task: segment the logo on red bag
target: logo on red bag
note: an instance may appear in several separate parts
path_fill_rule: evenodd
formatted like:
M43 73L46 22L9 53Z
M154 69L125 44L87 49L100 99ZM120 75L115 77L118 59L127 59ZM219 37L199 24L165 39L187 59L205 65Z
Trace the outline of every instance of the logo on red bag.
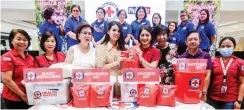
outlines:
M169 93L169 89L166 87L162 88L163 95L164 94L168 94Z
M186 64L184 62L180 62L178 66L179 66L179 70L185 70L186 68Z
M103 88L98 88L97 92L98 90L97 94L98 92L98 95L103 95L105 92Z
M125 74L125 78L129 80L132 80L134 77L134 73L131 71L127 71Z
M82 72L76 72L74 75L75 79L80 80L82 80L84 77L84 73Z
M39 91L35 91L34 94L34 99L40 99L41 96L41 92Z
M36 77L36 73L31 71L27 73L26 76L27 80L34 80Z
M133 58L134 56L134 54L133 53L129 53L128 59L129 58Z
M86 95L86 91L84 90L79 90L77 94L79 97L84 97Z
M200 86L200 82L201 83L199 78L192 78L189 83L190 83L190 87L194 89L196 89Z
M137 92L135 89L131 89L130 92L131 97L132 97L136 96Z
M144 93L145 95L149 95L150 93L150 88L146 87L144 89Z

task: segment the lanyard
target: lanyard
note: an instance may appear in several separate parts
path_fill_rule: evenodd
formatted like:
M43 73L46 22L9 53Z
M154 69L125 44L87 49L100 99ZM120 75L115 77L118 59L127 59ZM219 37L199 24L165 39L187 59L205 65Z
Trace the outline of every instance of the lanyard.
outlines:
M224 59L220 58L222 68L224 76L223 82L226 83L227 72L229 67L231 64L233 60L233 59L232 57L225 68L223 60Z
M45 54L44 53L45 58L49 65L50 67L51 65L51 64L47 58ZM58 58L56 53L55 51L55 56L57 61L56 61L58 64Z

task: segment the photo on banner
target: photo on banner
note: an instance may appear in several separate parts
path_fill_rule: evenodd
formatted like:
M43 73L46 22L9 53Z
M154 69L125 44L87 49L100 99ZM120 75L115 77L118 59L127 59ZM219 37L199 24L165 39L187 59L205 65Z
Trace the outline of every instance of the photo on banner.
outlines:
M203 9L208 9L209 11L210 16L210 20L209 21L213 22L213 25L214 23L216 30L217 28L219 16L220 4L220 0L210 0L206 1L198 0L184 0L184 9L187 10L188 14L189 14L189 18L195 26L196 27L199 21L200 11Z
M148 0L122 0L124 1L118 0L85 0L85 18L90 24L96 20L96 9L99 7L101 7L105 9L106 13L105 19L106 19L109 21L118 21L118 19L116 15L120 9L122 9L126 10L127 14L127 17L126 22L130 24L130 23L136 19L135 14L138 6L143 6L146 8L147 14L147 21L148 19L151 23L152 25L152 17L154 13L160 13L161 17L162 15L162 19L161 21L163 25L165 22L166 3L166 0L162 0L159 2L148 2Z

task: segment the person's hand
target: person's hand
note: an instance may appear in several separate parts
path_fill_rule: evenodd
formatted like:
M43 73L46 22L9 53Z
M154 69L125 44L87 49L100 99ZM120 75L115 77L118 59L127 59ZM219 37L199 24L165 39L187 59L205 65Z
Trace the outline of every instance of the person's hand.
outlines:
M240 110L241 104L236 101L235 100L234 106L234 110Z
M136 45L140 45L141 44L137 41L139 40L134 40L134 42Z
M136 48L134 49L139 58L140 61L144 60L143 59L142 54L143 54L141 50L138 48Z
M117 59L118 66L121 62L122 61L123 61L127 59L128 58L122 55L120 53Z
M200 97L202 101L207 102L207 95L202 93L202 91L199 95L199 97Z
M28 104L28 100L26 94L25 93L24 95L20 97Z

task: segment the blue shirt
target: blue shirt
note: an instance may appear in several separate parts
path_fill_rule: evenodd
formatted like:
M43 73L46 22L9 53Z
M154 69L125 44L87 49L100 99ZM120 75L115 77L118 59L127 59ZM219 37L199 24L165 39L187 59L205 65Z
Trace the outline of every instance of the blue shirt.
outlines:
M93 34L95 42L97 42L101 40L106 33L107 31L108 24L109 22L105 20L103 20L100 22L99 23L96 19L96 21L91 24L91 25L94 29Z
M54 22L52 25L50 22L49 22L45 20L46 21L42 21L44 22L40 25L39 30L39 35L42 36L45 32L45 31L49 30L47 31L52 31L55 35L57 42L56 40L57 44L57 50L60 51L62 50L62 42L60 29L59 25Z
M182 24L181 22L181 24L177 26L177 32L179 36L178 37L177 39L176 37L177 41L177 45L180 46L186 46L185 41L188 34L192 31L194 31L194 24L190 21L186 21L185 24Z
M76 18L72 16L74 15L71 16L67 19L65 23L64 28L65 33L69 32L70 31L74 33L76 33L76 30L79 25L84 22L86 22L86 20L82 19L84 18L79 17L79 20L75 19ZM69 36L67 35L68 36L67 39L67 49L70 49L68 48L74 45L78 44L78 41L73 39Z
M154 28L158 25L156 25L151 28L154 30ZM160 26L165 27L167 27L161 24L160 25Z
M203 49L210 50L211 42L211 36L214 36L216 33L214 25L210 22L202 24L200 24L198 25L197 30L200 34L201 41L199 47L201 49Z
M125 22L122 24L121 23L122 31L124 39L126 39L127 35L132 33L131 26L131 25ZM129 42L125 43L128 44L129 44Z
M151 26L151 25L149 21L149 20L144 19L140 22L139 22L136 20L135 20L131 23L132 33L133 36L137 41L139 37L138 33L139 34L140 27L144 25L146 25Z
M177 39L175 38L178 38L178 33L176 32L174 32L173 35L170 35L169 33L168 38L168 42L170 43L177 44Z

